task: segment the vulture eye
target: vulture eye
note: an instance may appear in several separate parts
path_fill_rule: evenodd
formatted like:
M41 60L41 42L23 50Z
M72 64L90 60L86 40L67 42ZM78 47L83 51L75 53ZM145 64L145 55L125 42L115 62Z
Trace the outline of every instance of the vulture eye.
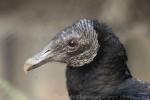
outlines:
M74 47L78 45L78 41L74 39L73 39L69 41L68 44L70 47Z

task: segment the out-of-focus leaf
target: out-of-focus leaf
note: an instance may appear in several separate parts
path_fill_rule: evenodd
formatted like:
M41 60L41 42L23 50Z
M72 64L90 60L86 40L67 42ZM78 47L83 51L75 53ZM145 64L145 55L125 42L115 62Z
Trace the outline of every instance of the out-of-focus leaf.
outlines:
M21 91L15 88L9 83L5 80L1 79L0 80L0 88L4 90L5 93L9 96L10 100L31 100L26 96L28 95L26 95Z

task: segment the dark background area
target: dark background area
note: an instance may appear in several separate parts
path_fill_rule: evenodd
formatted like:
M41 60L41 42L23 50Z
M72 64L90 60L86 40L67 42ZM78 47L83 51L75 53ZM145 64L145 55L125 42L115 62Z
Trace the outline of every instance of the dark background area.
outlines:
M55 34L67 26L78 20L82 18L96 19L109 25L124 44L127 50L129 60L128 62L129 68L133 74L133 76L138 79L150 82L150 0L86 0L0 0L0 100L55 100L53 99L59 100L59 97L67 99L67 94L65 82L65 65L58 63L50 63L27 74L23 73L23 66L26 59L38 52L44 47Z

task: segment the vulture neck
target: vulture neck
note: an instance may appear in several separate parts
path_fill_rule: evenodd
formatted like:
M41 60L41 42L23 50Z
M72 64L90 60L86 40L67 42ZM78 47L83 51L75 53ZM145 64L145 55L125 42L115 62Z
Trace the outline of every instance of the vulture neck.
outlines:
M83 66L77 68L69 66L67 66L66 76L67 78L67 85L70 97L72 95L82 95L80 94L87 95L115 95L114 92L117 88L117 86L126 80L130 78L132 78L132 76L130 73L126 64L127 58L126 53L124 47L119 40L113 33L108 32L106 33L102 33L104 34L99 37L100 42L99 40L100 47L98 52L97 55L92 62Z
M107 84L116 84L116 86L119 81L119 83L127 79L132 77L131 73L130 72L126 63L127 61L127 56L126 51L123 45L118 38L119 37L117 37L110 31L106 33L103 33L99 39L100 40L99 42L100 46L99 51L95 59L94 58L94 63L97 63L97 65L99 73L101 73L101 76L98 77L105 77L103 81L105 80L109 83Z

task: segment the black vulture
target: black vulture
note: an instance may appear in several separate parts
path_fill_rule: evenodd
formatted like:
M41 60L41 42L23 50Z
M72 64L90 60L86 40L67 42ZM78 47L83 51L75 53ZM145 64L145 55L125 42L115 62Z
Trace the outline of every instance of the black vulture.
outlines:
M42 65L48 62L53 62L51 61L65 63L67 64L66 72L67 84L68 93L71 100L150 100L150 83L145 83L135 79L131 74L126 63L127 63L127 56L126 51L123 45L118 38L107 25L96 20L82 19L72 24L74 25L69 26L57 34L44 49L33 57L28 59L25 64L24 70L29 71Z

